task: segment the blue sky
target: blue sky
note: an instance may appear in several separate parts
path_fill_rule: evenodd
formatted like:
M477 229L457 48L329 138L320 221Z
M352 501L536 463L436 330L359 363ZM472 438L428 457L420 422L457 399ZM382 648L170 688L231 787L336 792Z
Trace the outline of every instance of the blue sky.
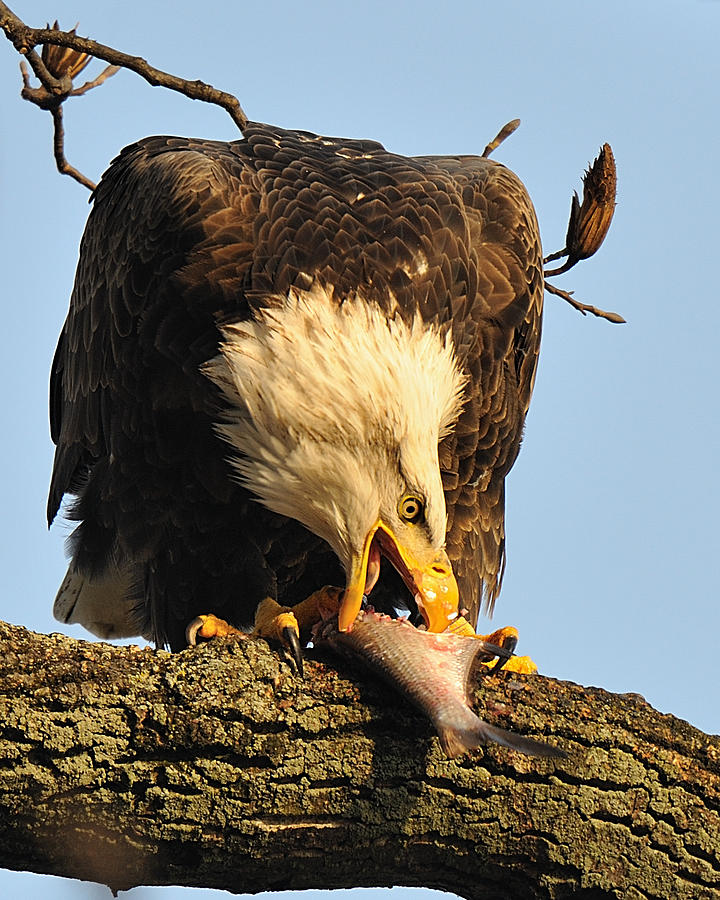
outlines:
M328 134L377 139L399 154L479 153L504 122L520 116L523 126L494 154L523 178L537 209L547 253L563 246L571 193L604 140L612 143L620 183L615 221L600 254L555 282L588 303L619 311L629 320L624 327L582 317L557 298L548 296L540 368L523 449L508 484L508 573L493 623L519 626L522 645L548 675L619 692L638 692L656 707L716 734L720 729L720 703L717 696L719 450L717 303L719 181L717 177L720 3L709 0L638 2L458 2L278 2L260 4L67 0L14 0L13 9L31 25L80 23L80 33L149 59L155 66L234 92L251 118ZM0 527L4 577L0 617L43 632L61 629L51 616L52 599L64 571L63 528L44 529L44 506L52 452L47 423L47 379L54 346L66 311L87 207L87 191L54 171L49 116L20 101L17 56L5 40L0 45L0 172L3 291L1 477L7 512ZM130 73L121 73L98 90L66 106L67 151L71 162L95 180L121 147L147 134L162 133L235 140L237 132L225 112L149 86ZM59 900L110 896L105 889L59 879L0 873L0 895ZM128 898L217 897L219 892L136 889Z

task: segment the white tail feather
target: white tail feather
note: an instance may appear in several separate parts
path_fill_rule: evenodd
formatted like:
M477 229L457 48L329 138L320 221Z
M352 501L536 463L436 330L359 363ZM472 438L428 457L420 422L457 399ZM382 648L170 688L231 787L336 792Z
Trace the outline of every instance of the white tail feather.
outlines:
M148 635L142 635L135 612L135 602L131 597L131 581L127 573L116 570L103 577L91 579L69 568L57 593L53 608L53 615L57 620L66 624L80 624L99 638L108 639L141 636L150 639Z

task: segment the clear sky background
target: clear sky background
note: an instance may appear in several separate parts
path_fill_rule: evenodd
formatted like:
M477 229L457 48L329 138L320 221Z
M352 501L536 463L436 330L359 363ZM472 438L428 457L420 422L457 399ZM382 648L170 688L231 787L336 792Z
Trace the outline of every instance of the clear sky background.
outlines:
M522 177L536 205L546 253L563 247L571 194L604 140L613 146L620 178L615 222L600 253L555 282L588 303L618 311L629 321L624 327L580 316L561 300L548 295L540 367L523 449L508 482L508 573L493 623L519 626L522 652L531 653L545 674L614 691L641 693L656 707L712 733L720 731L718 688L718 507L720 502L718 396L718 279L720 3L709 0L510 2L317 2L190 0L14 0L10 5L31 26L55 20L109 45L144 57L168 72L205 80L237 95L251 119L328 134L379 140L401 154L479 153L505 122L519 116L523 126L494 155ZM52 598L65 570L62 528L44 529L44 507L52 455L46 415L48 371L72 286L78 245L88 210L88 191L54 171L49 116L19 99L18 58L10 44L0 39L0 209L2 285L0 472L5 508L0 531L3 579L0 618L40 631L64 630L51 617ZM65 106L69 160L95 180L122 147L148 134L179 134L231 140L239 136L225 112L148 85L125 71L88 95ZM106 889L67 880L0 872L0 896L59 900L110 896ZM220 892L140 888L127 898L216 898Z

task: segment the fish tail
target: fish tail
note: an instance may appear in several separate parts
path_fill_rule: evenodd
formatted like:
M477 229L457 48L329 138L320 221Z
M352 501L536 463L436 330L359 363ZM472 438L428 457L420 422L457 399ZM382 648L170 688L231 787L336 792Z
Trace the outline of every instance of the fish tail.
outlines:
M531 738L522 736L491 725L476 717L476 721L470 727L449 727L438 730L441 743L444 750L449 757L455 758L469 751L493 742L528 755L539 757L558 757L563 758L568 755L561 749Z

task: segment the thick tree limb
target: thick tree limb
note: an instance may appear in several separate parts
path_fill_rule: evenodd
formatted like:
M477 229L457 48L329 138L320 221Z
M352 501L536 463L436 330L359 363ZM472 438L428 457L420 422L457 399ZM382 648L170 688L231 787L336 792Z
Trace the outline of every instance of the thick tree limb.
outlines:
M118 890L141 884L201 885L235 891L404 884L442 888L469 898L712 898L720 893L720 741L670 716L660 715L635 695L621 696L535 676L502 675L486 680L479 702L488 721L549 738L571 752L567 761L536 760L495 746L455 763L444 758L429 725L369 675L332 660L309 661L302 681L261 641L220 642L175 655L37 635L15 626L0 626L0 866L101 881Z

